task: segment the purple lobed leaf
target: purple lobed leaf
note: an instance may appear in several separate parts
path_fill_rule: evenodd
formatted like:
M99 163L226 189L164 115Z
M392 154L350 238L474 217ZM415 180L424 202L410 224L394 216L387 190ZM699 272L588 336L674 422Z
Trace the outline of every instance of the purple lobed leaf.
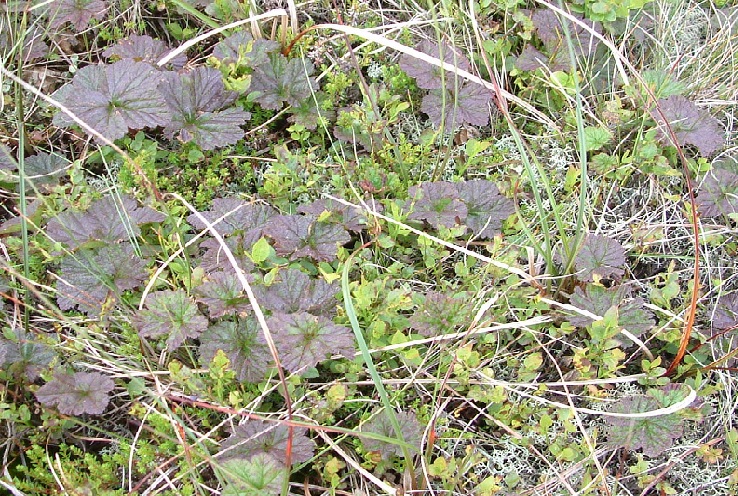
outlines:
M259 67L265 64L269 63L269 54L278 51L280 47L279 43L275 41L262 39L254 40L252 36L248 32L241 30L225 38L214 46L212 55L223 63L228 64L242 63L253 68Z
M108 48L103 52L103 56L109 59L115 57L119 59L128 59L138 62L145 62L153 65L170 52L171 48L163 41L154 39L147 35L131 35L130 37L119 41L114 45ZM179 54L168 64L175 69L181 69L186 64L187 60L185 54Z
M255 99L264 109L280 110L284 103L293 106L299 106L303 100L310 98L317 87L317 83L314 78L310 77L314 70L312 63L306 60L298 59L288 59L278 52L269 56L269 62L256 67L253 74L250 89L256 93Z
M307 312L315 315L328 313L335 310L336 301L335 296L338 290L335 285L329 284L325 280L311 277L298 269L289 268L280 272L276 281L269 286L255 286L256 297L264 307L272 312L286 313Z
M57 372L49 382L37 390L35 394L39 402L48 407L56 407L60 413L67 415L78 415L85 414L98 415L103 413L109 402L109 394L115 387L113 380L102 374L95 372L79 372L72 374Z
M226 458L251 458L258 455L267 455L283 465L287 457L289 430L287 426L258 420L249 420L235 427L231 435L223 442L220 455ZM307 435L307 429L301 428L294 428L292 432L291 459L293 464L306 462L314 456L315 444Z
M258 238L254 237L254 229L245 233L240 233L225 238L225 244L229 248L235 259L239 268L248 274L255 267L250 257L250 250L253 244ZM227 273L235 273L234 269L227 257L220 243L215 239L208 239L200 244L200 247L206 250L201 259L200 266L207 272L214 272L220 270Z
M400 430L404 441L412 446L412 451L416 453L420 451L420 447L422 442L423 428L419 422L415 413L411 411L398 411L395 415L400 426ZM361 427L362 432L367 432L381 435L387 438L399 440L393 426L388 417L384 412L380 412ZM363 438L362 441L366 449L379 452L386 461L391 455L402 456L403 454L402 447L398 444L393 444L376 439Z
M33 381L39 377L41 373L57 356L52 347L40 341L38 337L21 329L16 329L11 340L0 334L0 368L12 374L22 374L29 380Z
M139 287L147 276L146 261L136 256L132 246L128 244L111 244L92 250L79 250L73 255L68 255L61 260L61 275L57 283L57 302L61 310L69 310L75 308L92 315L99 315L108 296L115 297L124 291Z
M209 327L200 337L200 364L207 367L220 349L230 360L230 367L236 374L236 378L240 381L254 383L260 383L266 376L267 372L273 363L273 359L259 326L255 319L246 319L238 318L234 321L228 321L220 322Z
M409 199L405 207L413 209L407 218L417 220L423 220L432 226L438 228L442 226L449 228L466 221L467 215L467 206L458 199L458 191L455 183L444 181L437 182L424 182L419 185L409 188L408 193Z
M725 133L718 120L705 111L700 110L693 102L681 95L673 95L666 98L659 99L660 114L656 108L650 110L650 115L657 123L661 140L666 143L670 143L669 135L665 125L668 121L680 145L690 144L695 146L703 156L711 155L724 146Z
M77 72L71 83L57 91L54 96L82 120L110 140L121 138L131 129L139 129L166 125L171 121L166 105L157 87L159 74L150 64L128 60L122 60L113 64L86 66ZM60 112L54 116L54 123L60 126L69 126L74 122Z
M603 316L612 308L618 308L618 325L637 336L651 329L654 325L654 318L652 313L643 307L643 300L639 298L627 300L627 288L620 286L606 288L600 285L589 285L584 289L577 287L569 302L576 307L590 312L599 316ZM588 327L594 320L580 314L573 313L566 318L576 327Z
M247 296L244 292L240 282L234 273L224 272L217 272L208 276L208 280L196 289L198 296L197 301L206 305L210 314L211 319L215 319L228 315L244 315L250 312L251 306Z
M62 26L69 21L78 33L86 28L91 19L102 20L108 12L108 2L101 0L55 0L51 5L47 12L49 20L49 28L56 29Z
M305 368L313 367L323 360L335 354L340 354L347 357L354 357L354 338L351 330L344 326L337 325L325 317L312 315L306 312L287 314L275 312L267 321L268 326L273 334L282 367L291 372L297 372Z
M222 217L221 221L214 225L221 235L226 236L238 231L250 231L254 230L255 242L261 237L261 231L268 223L271 218L277 216L277 210L267 205L250 203L237 198L220 198L214 200L211 209L200 214L212 224ZM206 229L206 225L194 214L186 219L198 230Z
M738 294L736 292L721 296L715 305L711 320L713 330L713 334L729 329L733 328L738 325Z
M703 182L696 200L699 212L702 217L713 217L738 213L738 175L724 169L713 169Z
M125 195L118 197L110 195L92 203L86 211L82 212L67 210L59 214L48 222L46 229L48 235L52 240L62 243L72 250L92 241L111 243L129 239L140 234L140 225L165 221L166 216L148 207L139 207L138 202L129 196Z
M250 113L235 107L230 107L223 110L218 110L234 102L237 94L225 89L221 73L216 69L205 67L198 67L191 71L184 73L165 73L159 88L171 113L171 121L164 131L170 136L179 133L179 137L183 142L193 141L204 150L208 150L233 144L244 136L244 132L241 128L250 117Z
M421 111L428 115L431 122L438 128L443 123L444 132L450 132L455 128L464 124L470 124L476 126L484 126L489 123L490 105L492 98L490 91L479 84L469 82L465 82L459 85L457 93L451 88L432 91L424 97L421 106Z
M139 311L132 320L141 337L154 337L167 336L167 349L171 351L177 348L188 338L195 338L208 328L208 321L204 316L200 315L196 303L182 290L162 290L151 294L146 304L146 309Z
M642 449L644 456L655 457L661 455L672 446L674 440L682 436L683 432L683 420L674 414L652 417L640 418L604 417L608 425L606 432L609 446L618 448L623 447L629 450ZM610 411L614 413L642 413L658 409L662 407L655 399L647 396L638 395L623 398L612 406Z
M337 257L338 247L349 242L351 238L343 227L323 222L319 222L310 216L292 215L282 215L273 218L263 232L267 236L273 239L276 252L282 256L288 256L292 259L303 257L310 257L317 261L332 261Z
M407 54L403 54L399 60L400 68L410 76L416 79L416 83L420 88L427 89L440 89L446 86L454 86L448 81L455 76L452 73ZM444 42L440 45L428 40L422 40L416 48L419 51L437 58L462 70L468 71L472 69L469 61L459 50Z
M458 197L463 201L467 208L467 217L465 223L475 236L481 238L492 238L502 226L502 222L515 212L514 202L502 195L497 187L492 181L484 180L470 180L455 183Z
M432 337L452 332L463 326L467 326L471 323L472 315L472 309L469 303L469 294L465 292L452 296L436 291L429 291L425 296L425 301L415 312L410 319L410 326L425 337Z
M617 240L601 235L588 234L578 253L575 255L575 266L578 278L583 281L593 281L595 276L602 278L608 277L621 278L624 274L623 267L626 261L624 248Z

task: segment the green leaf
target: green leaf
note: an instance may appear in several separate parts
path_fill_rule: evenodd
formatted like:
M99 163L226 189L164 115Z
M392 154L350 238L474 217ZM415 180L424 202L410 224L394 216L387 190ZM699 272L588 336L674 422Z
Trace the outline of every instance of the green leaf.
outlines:
M610 130L601 126L588 126L584 128L585 144L587 151L595 151L600 149L610 141L612 137L612 134Z
M251 252L251 258L254 263L261 263L268 259L271 255L276 253L269 243L262 236L253 246Z
M147 300L146 309L140 311L132 320L141 337L154 337L167 336L167 349L171 351L177 348L188 338L194 338L198 336L207 328L208 322L204 316L200 315L196 303L182 290L163 290L151 294Z
M278 462L268 455L260 454L254 456L249 459L237 458L223 461L218 471L226 482L222 492L222 496L280 496L281 488L287 471Z

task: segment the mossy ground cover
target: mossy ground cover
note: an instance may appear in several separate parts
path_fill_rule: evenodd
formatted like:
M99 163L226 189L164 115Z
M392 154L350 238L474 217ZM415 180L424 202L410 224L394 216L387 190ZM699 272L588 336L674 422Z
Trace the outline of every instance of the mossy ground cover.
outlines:
M738 429L734 418L738 187L734 115L736 107L736 8L733 2L597 1L285 2L97 0L61 0L54 2L10 1L0 6L0 178L2 211L0 229L2 490L10 494L327 495L392 494L728 495L738 487Z

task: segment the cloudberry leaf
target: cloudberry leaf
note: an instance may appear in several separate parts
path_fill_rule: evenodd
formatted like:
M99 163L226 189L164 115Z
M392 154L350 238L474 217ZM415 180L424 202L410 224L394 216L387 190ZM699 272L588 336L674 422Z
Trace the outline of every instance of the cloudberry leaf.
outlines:
M162 290L151 294L146 303L146 308L137 313L132 320L141 337L154 337L167 336L167 349L171 351L177 348L188 338L196 338L208 327L208 321L204 316L200 315L196 303L182 290Z
M716 217L721 215L725 215L738 213L738 175L724 169L719 169L715 168L707 176L703 182L696 200L697 201L698 209L702 217Z
M6 337L0 334L0 369L15 375L23 375L28 379L32 381L38 378L41 374L57 356L53 348L39 340L36 336L21 329L17 329L13 335Z
M351 330L346 327L335 324L325 317L312 315L306 312L284 314L275 312L267 321L269 328L273 334L282 366L291 372L296 372L304 368L314 367L323 360L335 354L341 354L347 357L354 357L354 338Z
M722 295L716 303L710 320L711 320L713 330L713 334L722 331L733 328L738 325L738 293L731 293L726 295Z
M251 230L245 233L239 233L225 238L225 244L229 248L241 270L248 274L253 270L254 265L250 257L250 252L252 245L259 239L255 239ZM201 259L200 266L207 272L214 272L218 270L228 273L235 273L234 269L230 262L226 256L222 246L216 239L208 239L200 244L200 247L206 250Z
M312 62L302 59L288 59L280 53L272 53L269 57L269 63L265 63L257 67L252 75L251 90L255 92L255 99L263 108L273 110L280 110L284 103L293 106L299 106L303 100L312 97L312 93L318 86L314 78L310 77L314 70Z
M533 71L543 67L548 67L548 56L545 55L540 51L531 45L527 43L515 61L515 67L520 70L525 71Z
M56 29L62 26L69 21L77 32L81 31L86 28L91 19L101 20L108 14L108 2L103 0L55 0L48 9L47 14L49 21L49 28Z
M335 298L338 288L322 279L311 277L298 269L288 268L288 269L280 271L276 281L269 286L256 286L257 299L265 308L274 312L286 313L307 312L315 315L328 313L334 309L337 302Z
M263 227L267 225L269 220L277 215L277 211L273 208L266 205L250 203L236 198L220 198L214 200L211 209L200 213L206 220L215 226L218 232L224 236L232 234L237 231L252 232L253 242L257 241L261 236ZM192 214L187 219L195 228L201 230L207 227L196 215ZM222 217L221 221L214 225L214 223Z
M411 411L400 411L395 413L404 441L412 446L412 452L419 453L422 440L423 428L419 422L415 413ZM390 439L399 439L387 415L383 411L375 415L375 416L361 427L361 431L380 435ZM367 450L379 452L386 461L392 455L403 456L402 446L398 444L394 444L376 439L362 438L362 442Z
M244 292L240 282L234 273L226 272L217 272L209 275L208 280L195 290L198 295L197 301L206 305L208 309L211 319L215 319L228 315L245 315L250 311L251 306L247 296Z
M132 245L126 244L110 244L97 249L83 249L62 259L59 279L57 283L57 302L61 310L69 310L75 308L92 315L99 315L105 302L109 295L114 298L124 291L139 287L147 277L146 261L135 255Z
M59 214L48 222L46 229L48 236L53 240L62 243L71 250L75 249L89 242L104 243L113 243L123 240L127 240L140 234L140 225L162 222L166 217L162 214L148 207L139 207L136 200L126 195L109 195L92 203L86 211L82 212L67 210Z
M602 278L612 277L620 279L624 273L623 267L626 261L624 248L618 241L603 235L588 234L578 253L575 255L575 267L577 271L577 277L583 281L593 281L595 276Z
M443 123L445 132L450 132L455 128L464 124L468 124L476 126L484 126L489 123L490 105L492 98L490 91L479 84L469 82L465 82L459 85L458 92L454 92L451 88L438 90L433 90L423 98L421 105L421 111L428 115L431 122L438 128Z
M85 414L98 415L103 413L109 403L109 394L115 387L113 380L99 372L78 372L71 374L65 372L57 371L49 382L37 390L35 394L40 403L48 407L56 407L60 413L67 415L78 415Z
M425 89L438 89L454 85L449 79L455 77L452 73L411 56L407 54L403 54L399 60L400 68L416 80L418 87ZM440 59L449 64L453 65L459 69L467 71L471 70L471 65L469 61L460 51L446 43L440 45L428 40L423 40L416 46L416 50Z
M24 65L47 56L49 52L49 46L42 40L45 36L42 28L38 26L36 27L29 27L27 32L24 36L24 45L22 49L22 60ZM0 53L4 54L8 54L12 52L16 42L14 34L11 29L6 28L0 34ZM3 7L0 7L1 12Z
M467 217L465 223L475 236L481 238L491 238L500 230L503 221L516 211L513 202L501 194L498 188L492 181L484 180L470 180L455 183L457 191L458 198L463 201L467 208Z
M273 358L266 344L260 327L255 319L246 319L238 318L234 321L223 321L210 326L200 337L200 362L203 367L207 367L220 349L230 361L230 367L236 374L237 379L244 382L257 383L262 381L273 362Z
M269 456L283 465L287 457L288 427L284 425L257 420L249 420L235 427L231 435L222 443L220 456L228 458L251 458L255 456ZM307 435L307 429L301 428L294 428L291 450L291 460L294 465L308 461L314 456L315 444Z
M280 47L279 43L275 41L262 39L256 40L246 31L240 30L222 40L213 47L212 56L218 59L225 64L242 64L253 68L262 66L269 63L269 54L278 51Z
M577 287L569 302L576 307L590 312L599 316L603 316L613 308L617 309L619 326L637 336L651 329L654 325L653 313L643 307L644 302L641 298L627 299L627 288L620 286L606 288L600 285L590 284L584 289ZM591 325L594 320L577 313L573 313L566 318L575 326L584 327Z
M314 98L311 96L300 101L298 105L292 105L289 110L290 114L288 121L292 123L304 126L307 130L315 130L320 124L327 125L328 121L333 121L335 117L335 111L331 110L324 110L325 101L329 98L323 93L317 93Z
M170 116L161 94L157 88L160 75L150 64L128 60L122 60L113 64L103 65L90 65L82 68L75 75L71 83L63 87L54 94L56 98L86 123L109 139L114 140L125 136L129 129L141 129L147 127L166 126L170 121ZM58 112L54 117L54 124L64 127L74 124L65 114Z
M471 299L469 293L463 292L451 296L435 291L429 291L425 296L424 301L410 319L410 326L423 336L432 337L456 331L462 327L467 327L471 322L473 312L470 303Z
M278 463L274 458L263 454L246 459L235 458L223 461L218 470L225 482L222 492L222 496L278 496L281 492L282 485L287 474L285 468Z
M179 139L185 142L193 141L205 151L233 144L244 136L244 132L241 128L250 117L250 113L242 110L238 107L231 107L220 109L234 102L237 94L226 90L221 73L216 69L205 67L198 67L189 72L183 73L164 73L164 80L159 86L171 114L171 122L164 131L171 137L177 132Z
M57 154L52 154L44 152L40 152L35 155L27 157L25 161L25 174L31 184L37 188L46 185L59 183L61 177L70 163L66 158Z
M413 209L408 216L409 219L424 220L430 225L437 228L442 226L449 228L465 222L467 217L467 206L458 199L458 190L454 183L445 181L437 182L424 182L417 186L410 187L408 191L409 199L406 206Z
M605 416L607 444L615 448L623 447L631 451L642 449L643 454L650 457L655 457L661 455L672 446L674 440L682 436L683 432L683 420L677 415L671 414L653 417L639 418L626 418ZM643 413L664 407L653 398L642 395L636 395L622 398L611 407L610 411L614 413Z
M709 156L724 146L725 133L718 120L710 115L707 111L701 110L691 101L682 95L673 95L666 98L659 99L659 105L664 116L674 132L680 145L690 144L695 146L703 156ZM666 129L664 119L655 108L650 111L651 117L657 122L660 138L665 143L670 143L669 134Z
M549 52L557 51L566 52L566 41L562 23L558 15L550 9L535 9L530 16L535 27L538 38L542 41ZM596 49L600 42L598 38L594 37L589 31L579 24L566 20L572 41L575 54L579 56L591 54ZM579 14L573 14L576 19L585 24L598 33L602 33L601 23L583 19ZM569 60L568 52L565 59Z
M145 62L154 65L172 50L164 41L154 39L147 35L132 35L128 38L120 40L114 45L108 48L103 52L103 56L109 59L113 58L120 59L129 59L138 62ZM185 54L179 54L172 59L169 64L170 67L177 70L183 68L187 61Z
M351 238L343 227L318 221L313 216L291 215L280 215L271 220L269 224L263 231L265 235L273 239L276 252L281 256L289 256L291 260L303 257L309 257L317 261L332 261L337 257L338 247L349 242Z
M365 214L361 210L349 207L331 199L318 199L309 204L301 205L297 208L298 212L304 214L311 215L317 218L327 212L331 214L326 220L330 222L342 225L346 230L354 232L359 232L365 229L369 223ZM371 205L374 210L381 213L384 207L380 204Z

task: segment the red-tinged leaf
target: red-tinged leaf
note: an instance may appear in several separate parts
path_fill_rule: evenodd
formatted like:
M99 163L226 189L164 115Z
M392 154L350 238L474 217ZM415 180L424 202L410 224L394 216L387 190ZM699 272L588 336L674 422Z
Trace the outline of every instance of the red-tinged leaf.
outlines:
M409 188L408 193L409 199L405 207L413 210L408 214L408 219L423 220L435 228L443 227L450 228L465 222L467 217L467 206L458 199L458 191L455 184L447 181L424 182L419 185Z
M71 23L75 31L79 32L85 29L92 19L101 20L108 14L108 2L103 0L56 0L51 2L46 12L49 20L49 28L56 29L62 26L67 22Z
M267 205L250 203L236 198L222 198L214 200L211 209L201 213L202 217L215 226L220 235L226 236L239 231L245 232L253 230L254 243L261 237L261 231L268 223L270 219L276 216L278 212L273 208ZM201 230L206 229L206 225L195 214L188 216L187 220L197 229ZM220 219L217 224L213 224Z
M110 195L92 203L86 211L82 212L67 210L59 214L48 222L46 229L47 235L53 240L66 245L71 251L89 242L102 243L115 243L122 240L127 240L140 234L140 225L162 222L166 217L162 214L148 207L139 207L138 202L129 196L125 195L116 196Z
M268 455L283 466L287 457L287 448L289 431L287 426L258 420L249 420L233 428L233 432L222 444L220 455L226 458L249 458L260 455ZM315 444L307 435L307 429L294 427L292 435L291 458L293 464L305 463L314 457Z
M500 230L503 221L516 211L513 202L501 194L498 188L493 182L486 180L470 180L455 183L459 200L463 201L467 208L467 217L465 223L475 236L479 238L491 238Z
M224 272L217 272L208 276L208 280L196 289L198 296L197 301L206 305L210 314L211 319L215 319L228 315L244 315L250 312L251 306L240 282L234 273Z
M543 67L547 67L549 61L548 57L531 45L527 44L515 61L515 67L520 70L527 71L533 71Z
M423 98L421 105L421 111L427 114L433 125L439 128L443 122L444 132L450 132L457 127L467 123L476 126L484 126L489 124L490 108L492 97L490 90L476 83L463 82L455 93L452 88L437 90L433 90Z
M263 231L265 235L273 239L276 252L282 256L288 256L292 259L303 257L309 257L317 261L331 261L336 258L339 246L346 244L351 239L346 230L340 226L333 224L319 222L310 216L294 215L282 215L274 218Z
M40 340L40 338L21 329L16 329L12 337L0 335L0 369L15 376L23 375L30 381L36 380L40 375L52 362L58 356L53 348Z
M315 315L329 313L334 310L337 302L335 296L339 289L334 285L330 284L322 279L311 277L298 269L288 268L288 269L280 271L276 281L269 286L256 286L257 300L267 309L274 312L286 313L307 312Z
M147 276L146 268L147 262L136 255L131 244L112 244L96 249L84 249L62 258L60 276L57 282L57 302L61 310L67 310L75 308L92 315L99 315L108 297L115 298L123 292L140 286Z
M425 300L418 308L410 319L410 326L420 334L427 337L433 337L456 331L462 328L468 327L473 316L473 308L470 303L471 299L469 294L465 292L459 293L452 296L436 291L429 291L425 296Z
M593 281L595 277L603 278L612 277L618 279L624 275L623 267L626 261L624 248L618 241L603 235L588 234L586 238L575 258L575 266L578 278L583 281Z
M60 413L67 415L78 415L85 414L98 415L103 413L109 402L109 394L115 387L113 380L102 374L95 372L79 372L72 374L57 372L51 381L38 389L35 394L39 402L48 407L56 407Z
M536 30L537 36L544 44L549 53L567 51L564 29L559 15L550 9L535 9L530 16ZM573 48L577 56L592 54L601 41L582 26L567 19L568 29L573 43ZM597 33L603 33L600 23L583 19L579 14L573 14L576 19L587 25Z
M349 328L335 324L325 317L312 315L305 312L289 314L275 313L267 320L269 328L273 334L282 367L292 372L297 372L305 368L314 367L320 362L335 354L340 354L347 357L353 357L355 351L354 344L354 336Z
M236 378L241 382L258 383L264 380L269 369L273 363L273 358L263 337L262 331L255 319L248 319L238 318L234 321L224 321L211 326L200 336L200 362L202 366L207 367L220 349L230 360L230 367L236 374Z
M240 233L230 236L225 239L225 244L230 250L236 261L239 268L246 274L250 273L253 269L254 265L250 257L250 251L252 246L259 238L261 231L254 229L244 233ZM200 244L200 247L206 250L201 259L200 265L206 272L211 273L221 270L227 273L235 273L235 270L227 257L220 243L215 239L208 239Z
M702 217L714 217L738 213L738 175L724 169L714 169L705 179L702 184L696 200L699 212Z
M650 115L657 123L661 140L665 143L671 143L665 122L668 122L674 133L679 144L683 146L689 144L694 145L703 156L709 156L723 147L725 142L725 133L719 121L713 117L707 112L698 108L693 102L681 95L675 95L659 99L659 106L666 120L661 115L655 108L650 110Z
M164 80L159 87L171 113L171 122L164 131L170 136L177 134L183 142L193 141L204 150L208 150L233 144L244 136L244 132L241 128L250 117L250 113L235 107L221 108L234 102L237 94L226 90L219 70L206 67L198 67L188 73L164 73Z
M119 41L114 45L108 48L103 52L103 56L107 58L128 59L138 62L145 62L154 65L172 50L164 41L154 39L147 35L131 35L130 37ZM170 61L169 66L174 69L181 69L186 63L188 58L183 54L179 54Z
M613 308L617 309L617 317L618 326L638 336L652 328L655 324L653 315L649 310L645 309L643 300L639 298L627 299L627 288L620 286L606 288L600 285L588 285L585 290L577 286L570 300L571 304L576 307L602 317ZM573 325L584 328L592 324L595 320L573 312L566 317ZM622 336L617 337L627 347L631 342Z
M147 300L146 307L133 317L132 321L141 337L167 337L167 349L171 351L179 347L188 338L196 338L208 327L208 320L199 313L196 303L182 290L163 290L151 294Z
M415 413L411 411L400 411L394 413L399 424L403 440L407 443L412 446L411 452L415 453L419 453L422 440L423 428L420 424ZM388 416L384 411L381 411L361 427L361 431L380 435L393 440L400 440ZM403 455L402 445L394 444L376 439L362 438L362 442L367 450L379 452L384 460L388 460L392 455L401 456Z
M160 75L150 64L128 60L122 60L113 64L86 66L77 72L72 82L55 93L56 98L87 124L109 139L114 140L122 137L131 129L140 129L167 125L170 121L170 116L165 103L157 87ZM58 112L54 118L54 123L60 126L68 126L74 124L65 114Z
M365 229L369 225L369 221L363 211L358 209L352 208L330 199L318 199L309 204L298 206L297 212L318 218L326 212L331 214L326 221L342 225L346 230L354 232L360 232ZM376 211L381 213L384 207L380 204L373 204L372 207Z
M254 68L264 65L269 63L269 54L278 51L280 47L279 43L275 41L262 39L256 40L245 30L239 30L221 41L213 47L212 55L224 64L242 64Z
M314 78L310 77L314 70L312 63L304 59L288 59L279 53L269 55L269 63L265 63L255 68L252 78L250 89L255 92L255 99L264 109L280 110L285 103L292 106L299 106L304 99L311 98L314 91L318 86Z
M607 444L614 448L623 447L631 451L642 449L643 454L650 457L660 456L672 446L674 440L683 435L683 420L674 414L640 418L628 418L604 416L607 426L606 430ZM609 410L614 413L642 413L655 410L664 407L653 398L641 395L624 397Z
M400 58L399 63L401 69L416 80L418 87L426 89L440 89L444 87L454 86L453 82L454 74L452 73L407 54L403 54ZM471 65L468 59L457 49L446 43L440 45L428 40L423 40L415 49L419 51L437 58L462 70L468 71L471 70Z
M711 316L711 321L714 334L738 326L738 294L736 292L721 296L715 306Z

